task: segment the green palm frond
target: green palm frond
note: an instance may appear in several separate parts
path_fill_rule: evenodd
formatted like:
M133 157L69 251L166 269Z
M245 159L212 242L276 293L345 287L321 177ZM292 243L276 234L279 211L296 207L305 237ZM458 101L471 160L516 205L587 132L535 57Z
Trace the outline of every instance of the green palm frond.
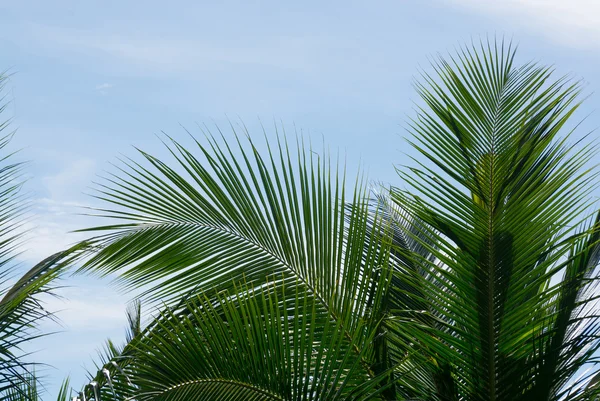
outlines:
M33 373L26 372L22 374L23 378L20 381L10 388L4 391L2 400L7 401L35 401L39 400L38 380Z
M126 334L126 342L128 343L132 341L137 336L141 334L142 330L142 319L141 302L138 300L134 300L127 308L126 312L128 323Z
M138 299L129 304L126 310L126 314L128 322L125 332L125 343L120 345L109 339L105 342L104 347L98 351L98 360L95 364L96 371L101 372L102 368L111 364L111 361L118 360L124 351L126 346L131 343L142 334L142 322L141 303ZM92 381L97 372L90 372ZM95 380L101 380L101 377L96 377Z
M4 391L14 386L20 387L21 382L25 380L23 369L23 362L17 357L18 345L27 339L26 335L21 335L19 331L38 316L29 314L27 309L23 311L17 308L22 304L29 304L30 312L33 300L27 297L27 291L19 291L21 282L11 289L18 265L15 261L15 256L23 240L24 233L23 224L29 205L27 197L21 190L23 183L22 175L24 164L20 162L15 162L12 151L8 153L7 149L14 132L7 133L9 126L9 121L0 123L0 150L3 154L0 158L0 300L0 355L0 399ZM0 114L4 115L8 105L3 96L0 108ZM7 77L3 72L0 76L0 91L3 91Z
M183 296L224 292L236 296L239 282L251 283L257 291L269 283L286 290L279 301L294 309L298 294L311 299L310 306L334 322L354 357L360 356L362 368L372 377L379 376L372 367L377 350L369 340L369 328L379 324L382 296L389 282L388 265L390 243L385 241L386 230L370 214L366 189L358 179L351 197L346 196L345 177L339 175L327 157L317 157L300 143L295 151L281 139L273 149L268 142L264 157L247 136L249 151L242 145L242 139L236 136L237 149L209 135L207 146L194 142L198 155L172 140L168 146L179 165L180 171L142 152L150 167L128 160L121 177L113 176L104 184L100 184L99 197L119 207L102 211L103 216L126 221L91 230L109 230L109 234L99 236L91 240L98 249L81 270L105 274L118 273L126 288L151 285L142 296L151 301L162 298L170 307ZM368 241L375 233L380 240ZM217 296L212 302L222 302Z
M35 373L26 373L24 376L24 380L20 383L18 387L14 387L6 391L6 397L2 400L9 401L37 401L41 400L40 392L38 388L39 379L35 375ZM70 401L70 390L69 385L70 381L67 377L60 386L56 401Z
M210 290L232 292L235 282L250 282L259 287L272 280L288 288L288 301L293 301L297 286L311 294L318 306L341 324L347 339L353 338L361 318L373 307L373 297L384 290L385 276L376 273L386 268L388 251L385 244L374 242L365 250L366 239L369 235L368 202L364 186L357 180L353 196L347 198L344 177L339 175L327 157L318 158L299 144L294 156L288 143L279 140L275 149L268 144L264 157L247 136L248 149L242 145L242 139L236 136L237 154L227 142L220 143L209 135L207 146L195 141L196 155L173 140L168 146L180 168L180 172L142 151L149 167L128 160L121 177L115 176L99 186L99 197L120 207L102 212L104 216L127 221L92 230L110 230L109 234L92 239L99 249L82 268L103 274L118 273L128 288L151 285L144 295L150 300L161 298L170 305L184 294ZM370 279L381 275L381 284ZM352 202L353 208L345 207L348 201Z
M52 316L43 306L39 299L39 295L51 293L53 288L52 284L81 254L81 250L85 247L85 243L81 243L67 250L59 252L47 258L33 267L12 286L2 293L0 300L0 401L6 395L5 391L20 390L23 383L28 383L30 375L28 371L32 364L23 360L20 354L20 345L44 334L36 332L35 328L41 319L48 318Z
M297 292L294 302L286 301L284 288L270 284L256 291L252 286L234 286L235 293L221 292L217 297L197 296L187 301L184 313L166 308L146 332L129 346L119 364L121 370L107 364L113 382L96 382L86 388L88 399L113 399L115 394L134 397L139 400L163 399L168 400L343 400L379 399L378 394L385 389L380 383L386 376L382 375L373 378L362 363L368 351L363 345L364 338L372 342L377 333L361 322L354 337L347 340L341 322L331 319L327 312L320 309L310 294ZM357 347L363 351L357 353L353 351Z
M92 229L94 252L81 269L103 275L118 274L125 289L143 288L142 299L165 304L158 318L142 331L135 318L129 320L136 330L123 350L113 354L83 392L87 399L242 400L345 399L461 401L540 400L591 400L598 395L596 360L600 335L597 287L600 252L600 219L590 215L598 171L589 166L597 145L569 144L569 120L579 105L579 86L566 78L553 79L553 70L530 63L518 66L511 43L486 43L460 50L457 55L434 63L435 75L425 73L416 87L424 102L411 124L411 143L420 156L399 173L409 189L394 188L370 200L360 179L350 195L336 165L326 156L317 157L300 142L295 149L281 136L262 153L252 139L234 134L234 143L211 135L188 148L169 138L164 140L176 164L171 165L141 151L142 162L124 159L117 173L98 184L97 197L111 205L97 211L112 222Z
M590 362L598 346L598 325L595 301L589 294L596 285L597 231L585 216L592 203L590 192L597 187L597 171L586 167L597 150L594 144L576 150L558 135L578 106L578 85L563 78L553 81L551 69L531 64L515 66L512 45L500 42L461 50L458 55L447 60L441 59L434 65L437 80L425 73L417 88L425 103L411 125L412 144L426 160L415 160L415 166L399 173L410 189L393 191L394 201L407 215L422 222L417 233L404 231L426 249L426 253L410 252L410 257L419 265L420 273L405 269L396 270L397 279L405 286L395 286L391 292L405 293L406 282L423 295L411 295L411 304L417 300L427 306L422 310L432 321L397 313L390 325L394 330L394 346L401 351L417 349L412 360L429 373L417 379L433 384L427 397L443 400L535 400L588 399L585 390L574 391L568 384L580 369ZM418 392L413 383L408 388Z
M448 378L447 365L439 366L434 373L427 364L423 364L411 355L413 351L403 346L398 346L398 338L402 338L405 327L397 322L409 319L427 327L440 327L440 323L436 321L438 314L429 307L421 280L426 280L435 285L436 281L422 265L421 260L436 261L431 249L437 249L433 238L423 235L423 223L394 203L388 189L381 188L372 199L373 228L379 218L386 222L379 227L387 227L392 246L389 263L392 274L388 291L384 294L378 317L381 321L378 329L381 334L374 344L376 351L375 366L380 366L379 370L394 369L391 378L397 385L386 390L387 400L406 399L419 395L427 397L437 392L437 388L453 387L453 382ZM380 241L380 237L375 237L368 240Z
M105 393L104 400L111 399L118 400L111 379L112 375L117 374L125 374L121 366L124 363L129 359L135 342L145 335L142 324L141 302L138 299L129 304L126 310L128 324L125 335L126 340L124 344L117 344L109 338L98 352L98 359L94 361L95 369L91 371L87 371L90 383L97 383L98 387L97 390ZM94 387L88 389L92 394ZM130 386L125 389L131 391ZM104 391L101 387L105 387Z

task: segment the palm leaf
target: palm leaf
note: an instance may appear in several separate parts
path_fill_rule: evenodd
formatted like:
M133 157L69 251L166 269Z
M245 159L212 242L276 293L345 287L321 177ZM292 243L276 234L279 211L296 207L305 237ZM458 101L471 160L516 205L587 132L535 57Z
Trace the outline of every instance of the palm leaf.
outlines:
M52 293L52 283L81 255L80 251L86 246L83 242L65 251L59 252L47 258L32 268L15 283L12 287L5 291L0 301L0 400L4 396L5 392L14 388L18 392L23 382L29 382L28 369L33 364L23 361L19 352L22 344L42 335L34 330L41 319L52 317L50 312L46 311L39 299L39 295Z
M572 149L559 134L577 107L578 86L563 78L552 81L552 70L532 63L516 67L511 44L487 42L479 47L465 48L449 61L440 58L434 65L438 80L425 73L417 88L425 103L411 124L412 144L424 158L399 174L411 189L394 191L394 201L408 215L421 221L418 232L404 231L429 252L409 254L424 274L403 269L396 269L397 280L420 289L416 299L428 307L423 310L436 324L403 313L389 324L395 327L394 346L405 353L420 344L411 361L431 373L417 378L433 384L426 396L442 400L543 400L578 399L589 396L584 390L568 393L565 388L578 370L589 362L598 345L595 339L598 327L582 287L593 288L596 260L594 228L586 228L586 211L591 205L590 193L597 185L596 172L585 167L595 153L595 146L584 146L579 150ZM420 393L411 381L405 384L408 390ZM564 278L556 284L550 279L564 273ZM400 285L390 291L406 292ZM585 352L576 352L585 344Z
M20 383L19 387L13 387L7 391L5 401L37 401L41 400L40 393L38 386L39 380L35 375L35 373L26 373L24 381ZM70 401L69 379L67 377L60 386L56 401Z
M281 286L270 285L255 291L252 286L235 286L233 294L222 292L217 297L196 296L186 302L185 313L167 307L147 331L129 346L119 363L119 367L107 365L113 373L110 390L106 382L96 382L86 388L88 399L110 399L127 396L142 400L158 399L171 400L195 399L200 400L313 400L379 399L378 394L386 388L379 385L386 375L370 377L362 362L366 352L356 354L352 349L357 346L362 349L363 335L357 333L349 342L346 338L340 322L331 319L327 313L317 307L309 293L296 293L295 302L291 303L280 297L287 293ZM361 323L358 331L363 332L371 342L377 333Z
M146 286L142 296L151 302L160 299L171 306L185 294L206 293L210 290L234 293L234 284L241 281L252 283L258 288L271 281L287 289L286 302L293 304L297 291L309 293L319 309L338 322L347 341L353 341L363 318L376 308L387 283L386 269L390 244L367 241L371 231L367 193L361 181L357 180L352 196L347 198L344 180L327 157L316 157L300 143L294 152L286 141L279 138L274 148L267 142L264 157L250 138L246 137L247 149L234 131L236 150L225 141L219 142L212 136L207 137L208 146L194 140L196 154L171 139L167 146L178 164L179 170L141 151L148 166L129 160L124 162L119 175L113 175L98 186L98 197L113 204L115 208L102 210L101 215L121 222L88 230L110 232L90 240L98 249L81 270L105 275L118 273L126 289ZM357 346L353 349L356 354L372 356ZM362 345L370 348L364 337ZM346 208L349 199L353 206ZM370 365L368 358L363 364Z

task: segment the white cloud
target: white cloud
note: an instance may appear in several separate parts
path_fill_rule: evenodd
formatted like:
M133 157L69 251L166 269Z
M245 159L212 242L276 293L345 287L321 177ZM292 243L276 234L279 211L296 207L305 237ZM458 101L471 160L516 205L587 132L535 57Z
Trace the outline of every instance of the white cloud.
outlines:
M41 180L47 191L48 197L33 199L32 217L23 226L28 232L27 239L23 245L20 259L31 263L35 263L56 252L67 248L77 242L85 239L88 235L81 233L71 233L87 225L92 225L96 222L90 222L90 218L80 215L85 212L84 204L75 201L81 197L81 193L90 183L96 171L96 162L90 159L77 159L64 166L62 170L52 175L45 176Z
M108 93L108 89L114 87L114 84L107 83L103 83L103 84L96 85L96 89L100 94L105 95Z
M36 213L33 219L25 224L24 227L27 231L27 239L21 248L22 253L18 258L30 264L36 263L57 252L65 249L77 242L86 238L87 236L81 233L72 233L71 231L82 228L81 224L77 222L79 220L74 211L66 207L52 207L58 211L42 213L39 202L35 202L34 209Z
M110 88L114 86L113 84L105 83L102 84L98 85L97 84L96 89L99 90L106 89Z
M54 312L66 331L98 330L114 328L124 329L126 325L126 306L128 299L105 285L87 285L79 282L77 288L66 288L56 291L63 298L47 297L43 300L45 308L49 311ZM45 324L53 326L52 322L46 320Z
M43 177L43 183L49 191L51 200L66 201L65 196L72 196L76 193L80 193L84 188L88 186L96 171L96 163L93 159L85 158L80 158L70 162L59 172L55 174Z
M525 28L536 31L558 43L569 46L583 48L600 46L600 1L596 0L472 0L446 0L447 3L458 5L475 11L500 17L508 24L516 23Z

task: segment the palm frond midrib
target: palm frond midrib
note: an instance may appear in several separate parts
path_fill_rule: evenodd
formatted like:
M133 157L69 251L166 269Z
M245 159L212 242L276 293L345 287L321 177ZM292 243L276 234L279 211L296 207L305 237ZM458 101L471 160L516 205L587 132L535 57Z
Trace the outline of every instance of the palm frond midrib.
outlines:
M170 392L182 390L185 386L190 386L206 384L216 384L226 386L235 386L255 393L264 396L269 400L276 401L286 401L286 399L281 396L249 383L229 379L215 378L200 379L192 380L172 385L159 392L155 392L148 394L142 392L136 396L143 400L150 395L152 399L155 397L164 396Z

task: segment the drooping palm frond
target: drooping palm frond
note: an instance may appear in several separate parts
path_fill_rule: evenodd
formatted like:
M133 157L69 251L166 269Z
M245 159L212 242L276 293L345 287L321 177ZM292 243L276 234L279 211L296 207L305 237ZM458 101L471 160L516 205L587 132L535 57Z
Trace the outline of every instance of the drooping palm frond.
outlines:
M369 350L363 346L363 335L371 342L377 333L362 321L355 336L350 341L346 338L341 322L332 319L326 311L320 309L308 292L297 292L293 303L280 296L287 294L284 288L275 284L257 290L247 286L234 286L234 293L221 292L217 297L197 296L185 302L184 312L166 308L149 329L128 346L118 365L107 365L111 383L96 381L86 387L86 399L123 399L128 396L140 400L284 400L377 400L385 387L380 385L385 375L372 377L363 364ZM356 354L355 347L362 351Z
M428 252L407 252L419 269L403 268L395 272L397 285L389 291L403 293L410 288L410 300L398 309L409 309L417 301L425 306L418 317L398 311L389 322L392 344L399 353L411 353L413 362L427 372L417 379L431 384L424 395L413 383L405 383L408 390L428 399L447 400L538 400L591 399L584 386L572 386L577 373L588 364L598 348L598 326L595 297L591 295L596 285L597 226L585 218L591 204L590 192L597 187L597 172L586 167L596 150L593 144L574 149L559 134L577 107L578 85L562 78L552 81L552 70L535 64L515 65L515 54L510 44L499 42L461 50L457 56L434 63L437 79L425 73L417 88L425 103L411 125L412 144L425 159L415 159L415 166L399 173L410 189L393 191L395 203L411 217L421 222L417 232L404 231Z
M52 289L51 283L61 275L77 256L83 245L77 245L73 248L59 252L47 258L32 268L24 275L10 288L2 293L0 300L0 401L4 396L6 391L13 388L20 389L22 381L29 382L28 366L33 365L22 360L20 353L20 345L44 334L34 332L34 329L40 320L52 316L39 301L40 295L49 293Z

